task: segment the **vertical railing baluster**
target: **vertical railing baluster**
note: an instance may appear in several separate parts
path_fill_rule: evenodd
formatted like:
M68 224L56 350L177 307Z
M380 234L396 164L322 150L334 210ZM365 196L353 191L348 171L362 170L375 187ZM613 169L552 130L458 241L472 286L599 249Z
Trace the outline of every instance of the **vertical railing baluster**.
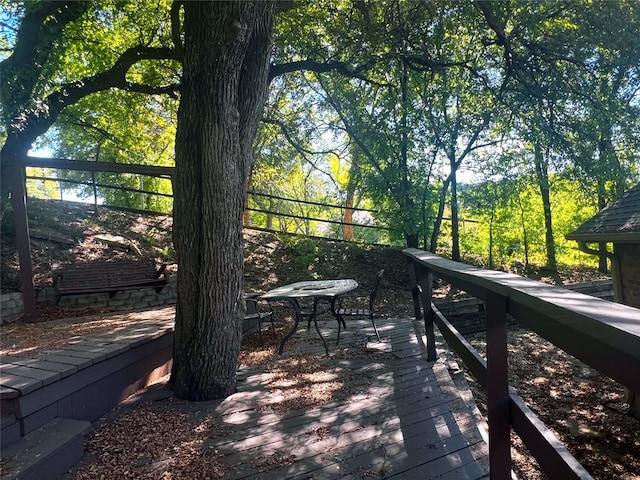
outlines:
M511 464L509 402L507 350L507 336L506 297L486 290L487 362L487 401L489 433L490 474L491 480L508 480L510 476Z
M431 272L428 272L425 277L424 275L420 278L425 281L421 283L421 294L424 313L425 328L427 340L427 361L436 361L435 335L434 328L434 313L432 305L432 296L433 276Z
M422 314L419 295L420 295L420 289L418 283L416 272L416 264L408 257L408 267L410 279L410 283L413 303L414 311L414 315L417 320L422 318Z

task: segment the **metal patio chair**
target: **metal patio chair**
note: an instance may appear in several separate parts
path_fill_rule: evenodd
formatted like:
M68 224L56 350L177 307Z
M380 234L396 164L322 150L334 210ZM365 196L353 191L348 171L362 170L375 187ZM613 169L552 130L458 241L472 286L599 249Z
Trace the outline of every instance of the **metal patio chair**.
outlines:
M258 331L261 344L262 342L262 336L263 322L270 322L274 339L277 339L273 319L273 311L269 303L267 303L269 309L265 310L259 307L259 294L246 294L245 297L246 308L245 321L257 320L258 324Z
M345 317L368 317L371 321L378 341L381 341L374 319L374 306L376 298L384 272L384 268L377 273L377 274L369 296L368 308L357 308L345 305L345 301L350 297L341 297L337 300L335 313L338 321L338 335L336 344L340 343L339 342L341 327L346 328Z

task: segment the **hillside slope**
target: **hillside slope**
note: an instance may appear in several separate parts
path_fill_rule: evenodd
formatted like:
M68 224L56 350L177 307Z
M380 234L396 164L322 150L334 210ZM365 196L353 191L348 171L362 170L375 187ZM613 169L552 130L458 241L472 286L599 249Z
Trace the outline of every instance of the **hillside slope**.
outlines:
M35 288L43 288L51 285L51 271L56 263L107 260L118 258L153 258L159 263L167 263L169 273L175 273L177 267L171 240L172 219L168 216L141 214L102 208L95 214L93 205L49 200L29 199L28 209ZM350 243L283 235L246 229L244 236L245 258L245 290L250 291L264 291L279 285L304 280L331 278L356 278L365 291L369 286L379 268L386 269L380 303L384 306L403 303L402 311L408 311L409 283L405 260L399 250L376 246L366 246ZM1 231L1 262L0 267L2 292L18 291L20 287L19 268L14 233L10 211L3 219Z

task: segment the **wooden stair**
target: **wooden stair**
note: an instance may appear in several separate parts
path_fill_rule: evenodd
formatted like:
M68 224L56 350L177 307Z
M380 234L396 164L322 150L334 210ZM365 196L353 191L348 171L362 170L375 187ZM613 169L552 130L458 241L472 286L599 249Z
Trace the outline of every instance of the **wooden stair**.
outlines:
M130 325L118 328L106 334L73 339L70 345L61 350L42 352L35 358L26 358L10 355L0 357L1 450L2 479L14 479L53 480L73 466L84 455L84 436L91 428L91 423L112 409L127 397L168 374L172 364L173 318L166 320L132 321Z

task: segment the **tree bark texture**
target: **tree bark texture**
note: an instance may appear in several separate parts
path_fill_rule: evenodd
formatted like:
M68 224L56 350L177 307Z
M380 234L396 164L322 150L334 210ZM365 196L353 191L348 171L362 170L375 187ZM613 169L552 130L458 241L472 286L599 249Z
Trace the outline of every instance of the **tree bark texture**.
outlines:
M251 149L266 97L274 6L272 2L240 1L236 2L184 2L184 76L176 139L176 174L174 182L174 240L179 264L172 383L177 397L195 401L222 398L234 393L237 363L241 338L241 322L244 316L242 225L245 186L252 162Z

